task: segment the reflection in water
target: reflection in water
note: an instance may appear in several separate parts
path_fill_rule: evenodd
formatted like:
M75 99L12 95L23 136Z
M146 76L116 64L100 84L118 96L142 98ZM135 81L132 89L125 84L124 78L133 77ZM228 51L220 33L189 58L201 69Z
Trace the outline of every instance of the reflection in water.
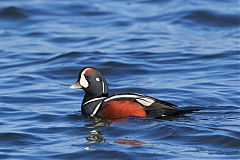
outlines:
M94 130L90 131L91 136L87 137L86 138L87 141L92 142L99 142L100 143L105 142L105 139L104 139L102 131L97 130Z
M85 147L82 149L87 150L96 150L96 149L88 147Z
M90 132L90 136L86 137L86 140L90 142L97 143L101 143L106 142L106 139L104 137L103 131L97 130L93 130L91 131ZM116 140L113 140L114 143L124 145L136 146L140 146L144 144L145 144L145 142L138 140L131 140L127 139L127 137L123 138L116 138ZM90 149L85 149L88 150Z
M86 127L89 128L93 128L100 127L109 126L110 125L112 121L105 120L100 118L94 117L92 119L92 123L91 124L87 124Z
M99 127L110 126L111 123L121 123L129 121L126 119L107 120L100 119L98 118L94 118L92 122L94 123L86 125L89 128L94 128ZM86 140L90 142L97 143L102 143L107 141L104 137L104 132L98 129L99 130L95 130L95 129L90 131L90 136L86 137ZM112 141L116 144L127 145L135 146L139 146L145 144L145 142L138 140L130 140L126 137L122 138L117 138L114 140L109 140ZM90 148L86 148L86 150L90 150Z
M100 143L105 142L105 137L104 139L103 131L97 130L93 129L95 130L91 130L90 132L90 136L86 137L86 140L90 142L95 142ZM92 123L85 126L88 128L93 128L100 127L109 126L111 123L111 121L106 121L102 119L98 118L96 118L96 117L92 119Z
M129 140L126 138L117 138L117 141L113 141L115 142L113 143L126 145L135 146L140 146L146 143L142 142L144 141L136 140Z

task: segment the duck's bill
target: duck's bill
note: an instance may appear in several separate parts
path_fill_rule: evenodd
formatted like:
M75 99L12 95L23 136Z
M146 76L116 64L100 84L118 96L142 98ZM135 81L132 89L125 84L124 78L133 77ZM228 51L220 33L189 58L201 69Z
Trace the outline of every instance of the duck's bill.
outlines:
M69 87L71 88L69 89L81 89L83 87L80 85L81 84L77 82L75 83Z

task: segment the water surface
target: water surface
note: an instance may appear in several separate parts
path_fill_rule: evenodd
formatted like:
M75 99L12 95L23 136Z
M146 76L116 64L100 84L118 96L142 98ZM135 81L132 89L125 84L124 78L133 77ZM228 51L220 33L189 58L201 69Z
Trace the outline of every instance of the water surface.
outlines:
M0 5L0 109L0 159L183 159L240 159L240 106L240 60L239 45L240 31L239 2L234 0L211 1L203 0L186 0L183 4L180 0L158 1L147 0L129 1L108 1L94 0L88 1L62 0L57 2L37 0L33 1L1 0ZM174 119L152 119L130 118L109 122L96 122L81 115L80 110L81 101L84 93L79 90L69 90L69 86L76 80L79 70L87 66L97 67L106 77L112 94L130 92L149 95L176 104L180 107L198 106L203 110L198 112Z

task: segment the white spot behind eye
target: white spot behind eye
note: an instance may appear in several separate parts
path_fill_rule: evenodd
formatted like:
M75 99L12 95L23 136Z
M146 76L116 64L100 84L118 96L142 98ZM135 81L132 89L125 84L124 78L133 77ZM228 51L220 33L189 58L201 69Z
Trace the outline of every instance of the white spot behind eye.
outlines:
M98 78L96 78L96 81L100 81L100 79Z

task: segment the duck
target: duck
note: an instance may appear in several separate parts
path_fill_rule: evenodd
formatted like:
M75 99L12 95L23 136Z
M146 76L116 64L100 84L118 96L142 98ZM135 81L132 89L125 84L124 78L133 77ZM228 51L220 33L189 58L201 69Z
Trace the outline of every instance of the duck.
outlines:
M78 79L75 83L70 86L71 89L80 89L84 90L85 94L82 101L81 109L81 113L89 117L94 117L106 119L118 119L130 117L152 118L156 118L173 117L180 116L184 114L193 112L198 110L194 109L181 109L177 107L177 105L149 96L140 94L132 93L122 93L109 96L109 91L108 84L102 73L95 68L91 67L84 67L79 73Z

